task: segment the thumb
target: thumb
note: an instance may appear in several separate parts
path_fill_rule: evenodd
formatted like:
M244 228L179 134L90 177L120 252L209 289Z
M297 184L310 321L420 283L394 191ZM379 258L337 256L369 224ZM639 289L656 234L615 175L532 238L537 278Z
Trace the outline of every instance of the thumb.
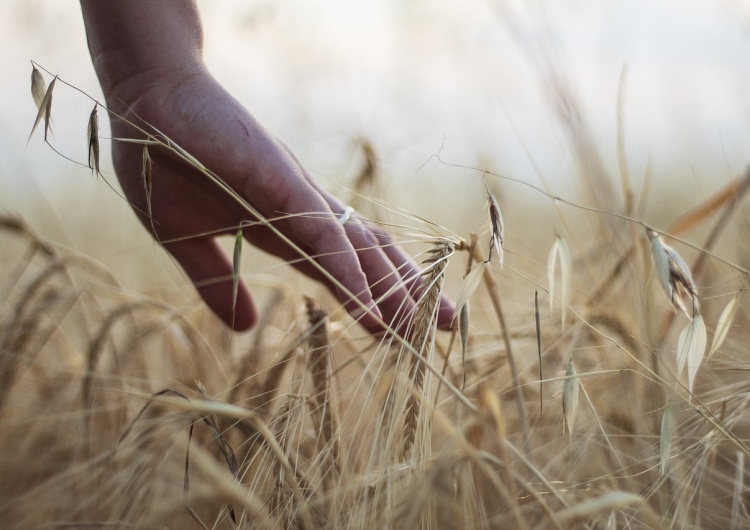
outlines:
M247 287L243 281L239 283L236 302L233 309L233 267L225 253L216 240L212 238L198 238L169 243L165 247L180 264L209 308L228 326L238 331L245 331L257 322L257 310Z

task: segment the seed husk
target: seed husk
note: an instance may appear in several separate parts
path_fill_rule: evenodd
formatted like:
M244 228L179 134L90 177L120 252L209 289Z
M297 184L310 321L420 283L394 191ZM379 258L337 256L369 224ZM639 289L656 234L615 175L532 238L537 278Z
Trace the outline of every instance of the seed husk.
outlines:
M671 446L673 425L672 403L670 398L665 407L661 424L660 443L660 475L664 476L668 462L671 450Z
M580 382L571 356L565 374L567 378L563 385L563 403L564 423L567 427L568 433L571 438L573 433L579 401Z
M89 117L87 134L88 138L88 165L97 175L101 174L100 170L99 155L100 149L98 131L98 104L95 105Z
M706 328L702 317L698 315L691 320L681 333L678 340L677 357L677 376L679 377L686 363L688 371L688 389L692 394L693 388L694 380L703 357L705 353L707 338Z
M550 251L548 259L548 267L549 299L550 311L553 307L555 287L555 273L558 257L560 262L561 287L561 319L563 329L565 324L568 301L568 295L570 282L571 258L569 248L562 238L557 237Z
M723 343L728 333L737 310L738 304L739 293L735 295L722 312L717 322L712 341L712 345L707 356L708 360L713 354Z
M492 260L493 249L496 249L498 256L498 260L502 269L504 258L504 224L502 215L498 201L490 191L485 183L488 199L488 208L489 212L491 236L488 255L488 260Z
M674 308L684 313L688 318L692 318L700 313L700 304L695 284L689 267L682 257L671 247L665 244L653 229L646 227L646 232L650 241L652 256L658 277Z
M34 66L32 67L31 84L31 93L38 111L42 109L42 104L47 88L43 77L40 71Z
M243 236L242 228L241 225L236 234L233 256L233 266L232 305L233 310L235 309L239 284L241 259Z
M51 115L51 110L52 96L57 77L56 75L45 92L44 96L38 106L39 106L38 112L28 140L29 141L35 130L44 116L44 123L45 121L44 130L44 139L47 143L47 138ZM36 95L32 94L36 98Z

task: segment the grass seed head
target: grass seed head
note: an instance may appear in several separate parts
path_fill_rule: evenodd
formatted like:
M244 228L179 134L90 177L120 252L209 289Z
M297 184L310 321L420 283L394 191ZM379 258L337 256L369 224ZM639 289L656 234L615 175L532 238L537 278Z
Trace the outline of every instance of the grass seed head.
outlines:
M488 255L488 259L491 260L493 249L497 249L498 259L501 267L503 266L504 258L504 225L503 218L499 204L497 200L485 184L488 197L488 206L490 223L491 237Z
M57 75L49 85L41 101L38 106L38 112L33 126L29 136L29 141L43 117L45 124L44 139L46 143L51 116L51 110L52 96L57 78ZM32 96L36 99L36 97L32 92Z
M89 118L87 131L88 141L88 165L98 176L100 173L99 153L100 151L98 129L98 114L97 110L98 104L95 104Z
M707 356L707 359L722 345L727 335L735 316L737 310L738 304L739 293L735 295L722 312L717 322L712 341L711 347Z
M567 427L568 433L571 439L573 433L579 402L579 398L580 382L571 356L565 374L567 378L563 385L563 398L562 402L563 406L564 423Z
M688 389L692 394L693 388L694 380L706 350L707 338L706 328L702 317L698 315L691 320L681 333L678 339L677 358L677 376L679 377L686 363L688 371Z
M32 97L39 112L42 108L42 105L46 91L46 84L40 71L33 65L31 77L31 91Z
M697 295L697 290L689 267L682 257L671 247L662 242L660 237L653 229L646 227L646 232L650 240L651 252L658 277L674 308L684 313L688 318L692 318L700 313L700 302Z
M239 285L241 259L243 236L242 227L240 226L236 232L233 256L233 268L232 291L232 308L235 309Z
M673 427L673 420L672 403L670 398L665 407L661 425L660 442L660 475L664 476L668 462L671 450L672 435Z
M569 247L562 238L557 237L550 251L548 259L548 267L549 299L550 311L553 307L555 288L555 273L558 257L560 262L561 288L561 318L563 329L565 324L571 272L571 259Z
M153 163L148 150L148 146L144 144L142 155L142 171L141 175L144 186L146 199L148 216L152 226L152 231L155 236L155 230L152 209L152 181Z

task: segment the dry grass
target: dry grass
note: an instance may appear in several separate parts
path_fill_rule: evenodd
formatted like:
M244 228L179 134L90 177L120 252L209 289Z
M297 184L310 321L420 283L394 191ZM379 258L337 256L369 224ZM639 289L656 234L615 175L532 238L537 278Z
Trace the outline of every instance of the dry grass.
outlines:
M708 330L713 333L723 309L737 295L733 324L720 324L724 341L698 371L691 395L675 367L679 325L653 269L648 241L639 222L616 210L605 210L597 200L611 191L599 163L570 96L563 93L569 112L564 121L595 207L584 207L539 192L539 201L557 205L564 226L588 227L565 237L564 311L535 310L534 293L547 288L548 249L527 250L522 227L535 217L510 218L494 251L506 246L505 268L492 261L482 269L484 284L471 295L471 316L464 325L465 356L452 333L435 331L435 310L448 268L484 260L476 245L446 234L425 239L424 279L408 340L365 337L327 296L303 299L282 283L264 286L269 292L258 327L245 337L232 336L197 306L176 307L168 302L124 291L103 267L87 257L40 238L18 218L0 217L0 477L0 514L4 528L612 528L742 528L750 524L744 475L749 424L747 269L717 239L729 226L743 226L732 214L747 188L738 184L723 199L696 206L669 234L696 241L696 232L713 219L705 209L721 211L704 243L669 240L691 267ZM378 171L375 150L365 142L365 167L354 188L375 189ZM148 136L147 144L169 149L221 186L221 180L167 139ZM477 170L478 177L505 186L509 179ZM498 210L510 191L504 187L492 207ZM662 421L666 403L671 403L668 421ZM558 235L549 227L548 231L551 246Z

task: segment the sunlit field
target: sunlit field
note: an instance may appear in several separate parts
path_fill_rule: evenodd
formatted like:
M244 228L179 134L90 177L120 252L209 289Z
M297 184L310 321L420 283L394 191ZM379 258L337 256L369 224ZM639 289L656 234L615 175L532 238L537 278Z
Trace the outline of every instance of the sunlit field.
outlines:
M63 71L32 57L26 74L29 144L25 156L45 157L60 177L52 202L40 195L0 212L0 525L12 529L103 528L299 528L738 529L750 527L747 459L750 455L749 308L750 251L747 200L750 160L739 160L729 137L699 145L678 137L648 146L628 106L638 104L638 64L618 63L611 81L607 117L596 116L553 40L531 30L522 11L504 4L489 10L499 31L518 48L547 119L541 128L558 141L554 149L540 147L513 107L491 107L517 136L506 155L488 139L471 152L466 141L436 130L423 142L412 127L397 131L393 117L354 116L351 128L332 128L324 140L310 141L314 126L289 140L328 188L403 244L425 271L407 336L369 336L325 289L245 244L233 273L247 282L258 301L260 320L250 333L232 333L203 305L193 288L120 200L108 153L108 128L96 85L82 86ZM441 293L458 302L452 331L436 330L436 303ZM190 160L190 155L152 130L147 145ZM191 162L208 180L222 180L197 160ZM264 32L262 23L248 17L247 31ZM90 112L96 101L100 123L92 127ZM315 111L324 114L332 101L323 99ZM227 238L226 249L231 256L237 243ZM77 133L61 134L72 120ZM273 18L272 7L255 14ZM487 110L463 103L461 109Z

